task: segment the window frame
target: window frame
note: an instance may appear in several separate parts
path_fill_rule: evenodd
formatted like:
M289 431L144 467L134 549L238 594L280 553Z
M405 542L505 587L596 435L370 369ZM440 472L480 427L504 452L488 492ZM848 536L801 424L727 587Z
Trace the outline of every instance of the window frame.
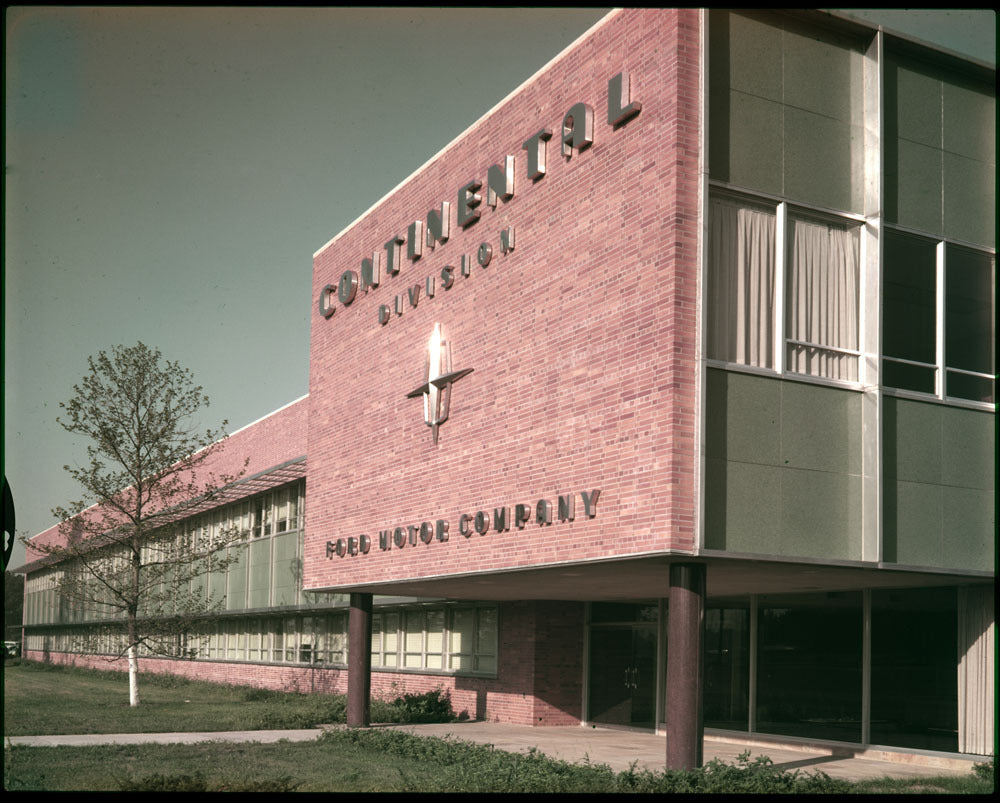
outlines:
M706 200L706 231L709 224L712 201L717 198L753 207L773 208L775 217L774 292L775 301L772 317L774 322L770 335L772 355L772 368L711 357L705 357L705 364L712 367L851 389L861 389L866 385L865 332L867 323L865 311L867 240L863 233L866 220L863 215L813 206L760 192L734 187L723 182L710 180L707 187ZM790 339L786 336L787 294L788 272L791 268L790 224L792 217L858 229L858 305L856 311L858 325L856 350ZM788 346L804 346L853 357L857 365L857 380L850 380L794 371L786 367ZM708 273L711 269L706 248L704 257L705 319L705 352L708 353L708 309L716 304L716 299L708 297Z
M989 258L992 263L992 290L990 297L994 305L992 317L993 325L992 339L996 334L996 250L934 235L893 224L883 224L882 233L922 241L935 248L934 304L935 324L935 363L930 363L889 356L885 353L884 336L886 325L884 317L884 281L887 263L884 256L884 243L880 273L883 283L880 308L882 312L882 332L879 374L883 391L887 394L896 397L925 401L931 400L952 405L992 411L996 406L996 354L994 349L992 373L988 373L952 367L947 364L947 269L949 248L971 251ZM934 393L906 388L900 388L885 384L884 366L886 362L930 369L934 372ZM993 384L992 400L984 401L947 395L948 372L991 380Z

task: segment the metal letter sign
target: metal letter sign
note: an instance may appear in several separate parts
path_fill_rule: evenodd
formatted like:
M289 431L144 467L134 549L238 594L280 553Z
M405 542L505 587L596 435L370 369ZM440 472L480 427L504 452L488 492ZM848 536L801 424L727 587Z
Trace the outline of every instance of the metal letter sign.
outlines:
M451 344L444 336L441 326L438 322L434 327L428 346L426 365L426 380L424 384L407 394L407 398L415 398L422 395L424 400L424 419L426 424L432 428L433 440L436 445L438 438L438 426L448 418L450 399L451 385L474 370L470 368L455 371L451 371Z

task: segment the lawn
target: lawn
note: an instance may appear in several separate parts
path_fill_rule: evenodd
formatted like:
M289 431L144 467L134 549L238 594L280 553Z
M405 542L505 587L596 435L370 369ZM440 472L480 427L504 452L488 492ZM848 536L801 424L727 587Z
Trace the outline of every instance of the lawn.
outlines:
M123 672L91 670L29 662L9 662L4 667L4 736L103 733L143 733L306 728L345 721L346 699L344 695L301 694L209 683L169 675L139 674L140 705L134 709L128 705L128 678ZM447 721L451 718L449 699L435 691L422 695L410 695L394 700L373 699L371 709L373 722L394 722Z
M122 672L103 672L22 662L4 667L4 735L23 735L166 732L301 728L337 720L343 709L343 696L291 694L214 684L161 675L140 675L139 686L141 705L134 709L128 705L128 677Z
M160 745L81 747L5 748L4 789L9 790L97 791L141 790L145 791L404 792L430 788L440 767L397 756L385 760L374 757L361 746L313 743Z
M728 765L716 762L692 772L615 772L602 765L571 765L537 754L519 755L449 739L418 737L391 729L334 730L313 743L226 744L65 747L18 747L4 744L4 790L102 791L441 792L624 792L813 793L869 794L888 793L990 793L994 786L992 764L969 776L875 781L853 784L810 774L777 770L765 758ZM342 720L344 697L279 693L157 676L141 677L142 706L134 710L127 705L127 680L120 674L19 663L4 665L4 734L11 735L66 733L202 731L237 729L305 727ZM373 719L379 711L384 721L410 721L431 716L442 719L440 700L423 695L404 704L373 700Z

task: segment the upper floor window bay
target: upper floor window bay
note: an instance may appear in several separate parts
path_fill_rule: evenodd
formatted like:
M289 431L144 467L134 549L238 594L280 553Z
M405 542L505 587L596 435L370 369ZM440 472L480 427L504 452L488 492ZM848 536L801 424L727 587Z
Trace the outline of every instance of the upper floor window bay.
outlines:
M884 232L883 261L883 348L882 385L897 389L933 395L941 399L957 399L992 403L995 399L995 329L994 310L995 288L995 256L983 251L890 229Z
M815 11L712 10L707 13L707 98L709 194L705 256L705 353L708 360L789 376L807 377L857 388L879 385L891 394L968 406L992 406L995 400L996 71L848 20L831 20Z
M718 192L710 201L707 286L708 310L707 355L709 359L856 383L859 378L860 224L855 220L826 216L790 207L787 203L775 203Z

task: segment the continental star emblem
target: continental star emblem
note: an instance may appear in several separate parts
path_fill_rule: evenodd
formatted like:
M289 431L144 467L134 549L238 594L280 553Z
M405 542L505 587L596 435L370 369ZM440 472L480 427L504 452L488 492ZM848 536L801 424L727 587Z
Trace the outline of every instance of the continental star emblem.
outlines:
M444 337L440 324L435 324L428 346L426 364L426 380L424 384L407 394L407 398L415 398L422 395L424 402L424 419L426 424L432 428L433 440L436 445L438 438L438 427L448 418L451 388L452 384L473 371L469 368L456 371L451 371L451 344Z

